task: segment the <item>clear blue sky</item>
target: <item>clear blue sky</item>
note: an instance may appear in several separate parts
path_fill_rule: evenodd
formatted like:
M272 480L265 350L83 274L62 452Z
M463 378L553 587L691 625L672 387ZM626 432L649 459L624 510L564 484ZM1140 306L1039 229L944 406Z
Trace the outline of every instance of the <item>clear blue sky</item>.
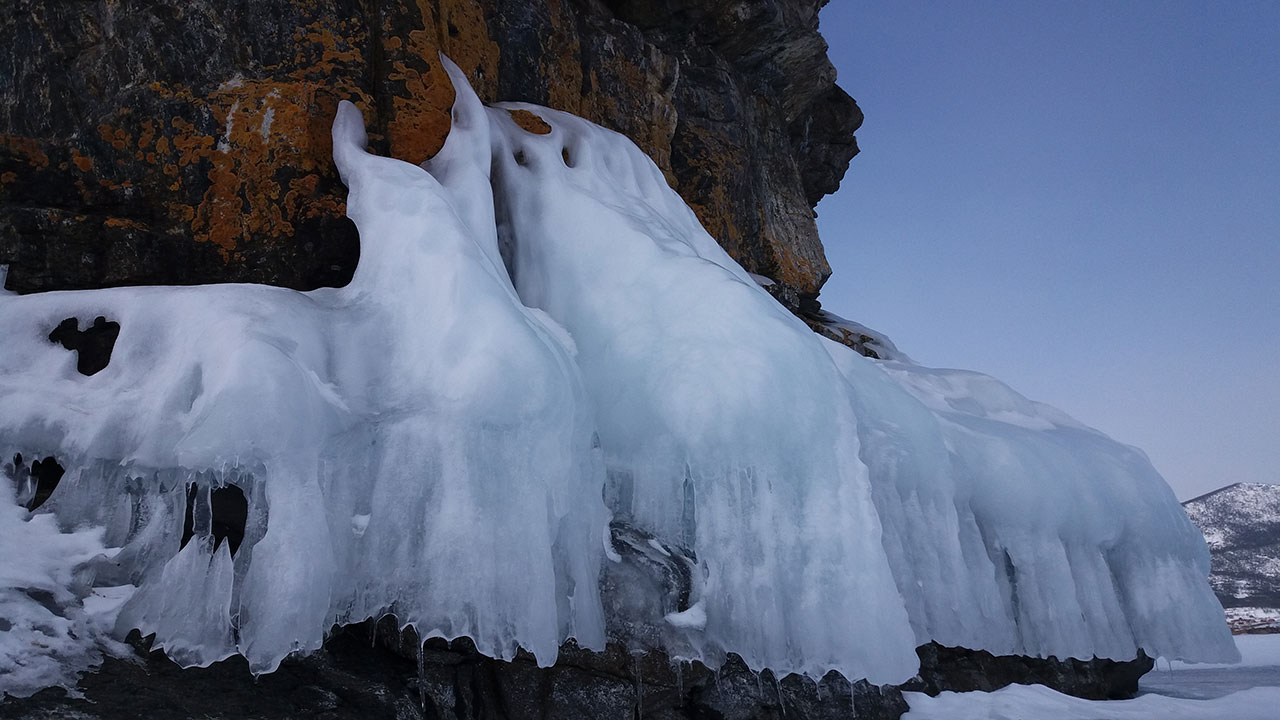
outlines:
M880 330L923 365L977 369L1145 451L1182 499L1237 481L1280 483L1280 2L943 2L832 0L820 20L841 85L857 99L867 118L857 137L861 147L838 193L819 204L819 227L834 273L821 295L824 307Z

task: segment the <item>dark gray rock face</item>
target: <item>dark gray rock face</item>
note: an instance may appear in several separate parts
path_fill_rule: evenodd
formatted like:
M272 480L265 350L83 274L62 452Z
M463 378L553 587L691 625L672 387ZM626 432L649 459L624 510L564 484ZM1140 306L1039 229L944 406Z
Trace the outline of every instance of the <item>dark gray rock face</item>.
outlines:
M629 136L655 160L713 235L746 267L814 298L829 272L811 214L819 197L834 190L856 148L852 134L862 120L856 105L838 86L817 26L822 0L783 0L647 2L627 0L422 0L416 3L344 0L13 0L0 9L0 235L0 263L11 265L6 287L20 292L125 285L248 281L303 289L347 283L358 259L358 240L344 213L344 191L329 157L328 125L340 98L357 101L369 122L371 142L381 152L416 163L437 152L449 130L453 91L436 58L443 51L462 67L484 101L525 100L578 114Z

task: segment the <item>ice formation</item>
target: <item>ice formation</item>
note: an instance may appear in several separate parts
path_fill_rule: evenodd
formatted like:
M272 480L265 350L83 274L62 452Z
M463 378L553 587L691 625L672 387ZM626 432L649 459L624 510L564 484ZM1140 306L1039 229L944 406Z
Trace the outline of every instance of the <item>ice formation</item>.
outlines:
M204 665L240 652L256 672L271 671L288 653L316 649L330 626L391 613L426 636L470 636L484 653L504 658L523 647L547 665L567 637L599 649L609 627L632 619L605 616L598 586L602 565L620 559L608 540L610 519L639 528L657 551L693 562L694 598L665 621L667 650L714 664L733 651L755 668L896 682L915 674L914 645L930 640L999 652L1128 658L1136 652L1204 660L1230 659L1235 652L1207 578L1208 553L1168 488L1141 455L981 375L921 368L904 359L874 362L816 335L779 305L713 241L649 159L622 136L565 113L527 105L482 106L460 72L445 61L457 91L452 130L442 151L421 167L369 154L359 110L343 102L333 125L334 154L363 247L351 285L306 293L255 285L132 288L0 297L0 452L56 456L68 472L33 518L1 496L0 554L18 553L18 527L36 523L101 528L102 542L121 551L88 563L96 587L138 586L114 624L117 636L137 627L184 665ZM60 323L97 317L120 324L108 364L92 376L79 373L75 355L47 338ZM218 535L210 491L234 484L248 501L239 550ZM539 136L516 126L511 110L533 111L552 128ZM10 613L23 580L0 576L0 612Z
M75 673L100 662L103 646L112 647L109 633L119 601L132 588L102 588L92 591L87 587L93 574L84 572L96 561L114 553L102 544L102 528L86 528L64 533L51 513L31 516L17 503L13 486L0 481L0 591L0 699L7 693L17 695L28 694L53 684L74 684Z

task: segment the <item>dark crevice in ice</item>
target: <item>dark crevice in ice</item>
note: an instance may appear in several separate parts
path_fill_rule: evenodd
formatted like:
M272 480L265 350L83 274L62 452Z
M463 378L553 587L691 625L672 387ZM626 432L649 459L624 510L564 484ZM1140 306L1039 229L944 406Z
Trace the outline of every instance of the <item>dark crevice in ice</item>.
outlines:
M229 485L213 488L204 498L200 497L201 488L197 484L193 483L188 486L184 525L180 548L184 547L197 533L196 513L198 505L204 505L201 501L207 499L208 505L206 511L211 516L207 532L213 537L213 550L224 540L228 542L230 554L234 557L244 539L248 510L247 500L241 488L235 485Z
M248 508L247 500L242 490L233 484L213 489L211 493L212 519L212 531L215 549L224 539L228 542L231 555L234 556L244 539Z
M78 352L77 371L86 376L91 376L106 368L109 363L113 349L121 328L119 323L107 320L104 316L97 316L90 327L79 331L79 320L73 317L64 319L47 337L51 342L60 343L65 349Z
M13 456L12 465L6 465L5 470L15 483L20 499L27 498L22 504L30 511L34 511L46 502L58 485L65 472L63 467L52 455L40 460L34 460L28 468L22 455L18 453Z

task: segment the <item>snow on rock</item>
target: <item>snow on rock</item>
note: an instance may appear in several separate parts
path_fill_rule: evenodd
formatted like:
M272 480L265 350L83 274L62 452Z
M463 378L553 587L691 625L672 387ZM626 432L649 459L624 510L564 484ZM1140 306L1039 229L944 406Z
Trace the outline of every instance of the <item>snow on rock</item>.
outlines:
M458 93L445 148L421 167L369 154L360 112L343 102L333 125L334 159L350 192L347 207L361 234L361 261L350 286L304 293L255 285L132 288L0 297L0 451L56 456L68 471L47 505L63 520L102 526L106 543L123 548L94 584L141 588L121 607L116 632L139 627L183 665L204 665L239 652L256 672L271 671L288 653L316 649L330 626L390 612L424 636L471 636L482 653L509 659L520 646L549 664L565 638L600 648L607 626L647 620L604 615L598 582L605 557L623 559L610 542L609 516L690 568L688 603L655 619L668 654L717 664L731 651L755 668L899 683L916 672L915 645L930 640L1005 653L1129 659L1135 652L1203 660L1232 659L1235 651L1207 583L1207 553L1172 494L1141 455L979 374L924 369L904 359L874 362L811 332L724 253L648 158L624 137L567 114L524 104L484 107L453 65L446 63ZM77 371L77 355L47 338L68 317L85 324L99 316L120 328L89 376ZM219 507L217 487L239 487L248 508L233 520ZM510 116L516 110L537 114L551 132L527 133Z

